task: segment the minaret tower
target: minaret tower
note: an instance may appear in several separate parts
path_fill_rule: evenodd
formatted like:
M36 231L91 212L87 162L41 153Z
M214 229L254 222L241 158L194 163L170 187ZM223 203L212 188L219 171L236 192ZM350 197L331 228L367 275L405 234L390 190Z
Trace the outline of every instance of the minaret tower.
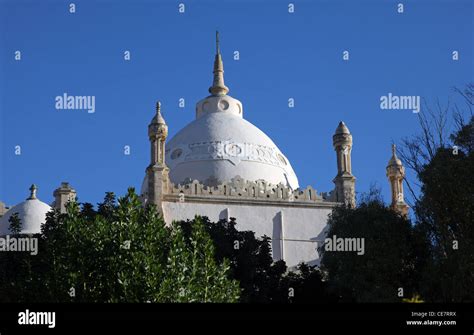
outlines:
M337 167L338 171L337 175L333 180L335 187L335 201L344 203L348 206L355 207L355 182L356 178L352 175L351 162L352 136L346 125L341 120L333 136L333 145L337 155Z
M164 119L161 114L161 103L158 101L156 105L156 113L148 127L148 133L151 149L151 158L150 165L147 167L146 172L148 179L148 190L146 198L146 203L151 203L157 206L158 211L162 212L162 203L163 195L167 193L169 189L169 170L165 163L165 143L168 133L168 128Z
M390 184L391 190L391 208L396 211L403 215L408 215L409 206L405 203L404 199L403 186L403 180L405 176L405 170L400 159L396 156L396 148L395 144L392 144L392 156L387 165L386 172Z
M70 186L68 182L62 182L60 187L54 190L53 195L55 200L54 201L52 205L52 207L59 209L61 213L66 213L66 204L70 201L74 201L76 198L76 191Z

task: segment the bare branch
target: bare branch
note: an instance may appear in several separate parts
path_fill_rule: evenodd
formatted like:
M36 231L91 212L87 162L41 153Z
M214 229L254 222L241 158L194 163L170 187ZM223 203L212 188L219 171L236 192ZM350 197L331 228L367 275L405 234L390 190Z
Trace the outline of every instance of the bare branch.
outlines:
M415 201L415 203L419 201L419 199L416 195L416 194L408 181L408 179L404 178L404 180L409 190L411 195ZM414 204L410 202L406 199L405 199L408 203L409 206L413 208Z

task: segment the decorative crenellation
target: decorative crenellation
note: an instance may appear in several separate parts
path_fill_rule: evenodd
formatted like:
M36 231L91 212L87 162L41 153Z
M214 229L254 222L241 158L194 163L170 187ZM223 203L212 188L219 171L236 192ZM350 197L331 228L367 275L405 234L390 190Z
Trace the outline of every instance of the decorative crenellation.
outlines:
M298 189L294 190L282 184L274 185L262 180L256 181L248 181L236 176L229 182L223 182L216 186L207 186L196 180L191 182L177 185L173 184L170 188L170 195L199 196L220 197L243 198L249 199L274 200L293 202L305 202L316 203L325 201L329 201L330 197L325 194L318 194L316 190L310 186L302 190Z

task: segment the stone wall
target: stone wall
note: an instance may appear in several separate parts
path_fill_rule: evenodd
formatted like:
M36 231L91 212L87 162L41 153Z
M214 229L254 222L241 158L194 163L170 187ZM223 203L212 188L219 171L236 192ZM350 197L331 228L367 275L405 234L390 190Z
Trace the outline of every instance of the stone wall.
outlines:
M162 204L165 221L169 223L175 220L193 219L195 215L207 216L213 222L222 219L236 218L238 230L253 230L258 237L265 235L272 238L272 247L274 260L284 259L289 267L293 267L303 261L312 264L319 264L319 256L317 250L318 244L324 241L328 216L337 203L328 201L329 196L320 194L312 187L294 191L282 185L271 185L263 181L255 182L249 182L237 177L230 182L214 187L207 187L196 181L183 185L172 185L170 193L164 196L164 200Z

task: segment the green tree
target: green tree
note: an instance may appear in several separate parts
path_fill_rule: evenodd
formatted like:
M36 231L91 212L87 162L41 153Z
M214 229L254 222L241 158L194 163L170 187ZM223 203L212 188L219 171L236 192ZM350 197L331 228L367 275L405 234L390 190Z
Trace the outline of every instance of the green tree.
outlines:
M433 157L421 170L418 177L422 184L420 197L416 204L415 209L419 227L431 242L431 263L426 267L423 279L423 295L427 301L442 302L457 302L474 301L474 157L472 153L474 146L474 132L473 117L470 122L451 135L452 143L458 147L457 151L448 146L438 148Z
M253 231L240 231L236 229L236 221L234 217L229 220L221 220L212 223L206 216L197 221L193 220L179 222L185 237L186 243L189 244L193 225L202 223L214 242L216 262L220 263L224 260L230 260L230 276L239 282L242 291L240 301L247 303L280 303L299 302L310 303L334 301L334 297L328 294L326 284L322 280L322 275L319 268L302 264L296 269L289 271L284 261L273 261L271 253L271 239L266 236L257 239Z
M18 213L14 213L10 216L9 221L10 224L9 229L11 233L11 234L15 235L20 234L20 233L22 229L22 224Z
M32 290L35 290L36 278L36 271L39 270L34 261L37 256L25 251L13 251L0 252L0 302L16 302L17 296L21 300L26 299ZM22 223L19 217L18 213L14 213L9 217L10 238L19 240L23 239L38 238L38 236L32 236L21 234L22 227Z
M325 251L325 244L321 245L319 249L322 256L322 269L326 273L331 291L339 297L341 301L360 302L399 302L402 298L413 296L418 290L416 283L420 275L418 271L425 262L427 243L412 225L406 217L400 215L384 205L378 193L372 190L370 194L362 200L356 208L350 208L343 206L336 207L333 211L328 222L328 230L327 237L331 239L334 235L338 238L359 238L364 240L364 254L359 255L355 252L345 251Z
M317 267L310 266L304 263L302 263L297 266L297 271L292 271L288 273L283 277L281 287L281 302L285 299L292 303L326 303L337 302L338 300L337 296L331 293L328 286L328 282L324 280L322 271Z
M424 113L419 113L420 133L404 140L400 154L405 165L414 171L417 181L406 181L414 199L413 209L416 216L416 227L430 243L429 260L424 267L420 285L422 297L427 302L453 302L474 301L474 221L473 217L474 191L473 163L474 131L473 119L474 101L474 83L468 83L464 89L453 88L457 96L444 106L438 102L435 108L426 107ZM414 192L412 188L418 188L420 192Z
M161 299L165 301L190 302L238 302L240 289L237 281L228 282L226 275L230 269L228 260L224 259L221 264L217 264L214 255L214 246L205 228L204 223L201 217L196 217L192 226L191 234L187 243L180 225L174 225L172 230L173 244L168 260L166 275L160 293Z
M9 291L8 301L92 302L235 302L239 296L238 282L228 279L228 265L224 262L218 265L213 261L214 257L212 243L208 234L199 225L193 226L192 234L194 243L192 250L182 246L182 238L175 228L168 228L154 206L143 207L133 189L129 189L127 195L116 202L113 193L107 193L104 203L99 204L99 210L95 213L90 205L83 205L82 210L77 202L70 202L67 206L67 213L63 214L56 210L50 212L42 229L38 256L32 259L35 269L32 281L12 291L13 282L7 277L19 266L18 262L5 262L5 257L0 259L7 267L0 268L0 292ZM169 283L173 283L176 292L186 291L185 296L167 295ZM13 279L25 277L25 270L20 270Z

